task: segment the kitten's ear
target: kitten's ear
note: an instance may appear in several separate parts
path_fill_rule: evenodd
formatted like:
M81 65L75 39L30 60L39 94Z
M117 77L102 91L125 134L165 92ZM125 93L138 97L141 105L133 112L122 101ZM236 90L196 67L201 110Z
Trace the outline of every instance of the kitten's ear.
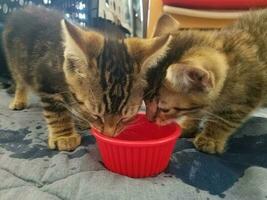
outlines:
M139 65L141 67L140 70L141 73L146 73L147 70L152 67L156 66L159 61L165 57L166 57L169 49L169 45L172 39L172 36L166 35L168 36L156 37L151 39L131 38L125 39L125 43L127 47L129 53L132 57Z
M214 75L212 72L206 70L201 67L194 67L181 64L174 64L170 66L169 67L167 71L166 78L167 86L176 91L181 91L188 92L193 91L206 92L213 88L214 88L215 84Z
M66 48L67 53L73 54L80 57L81 56L87 56L94 57L98 56L104 45L104 37L100 34L96 32L90 31L85 30L63 19L61 22L62 31L64 40L64 44Z
M158 20L153 32L152 36L154 37L159 36L163 36L161 35L172 33L178 31L180 25L178 21L174 19L171 15L165 14L163 14Z

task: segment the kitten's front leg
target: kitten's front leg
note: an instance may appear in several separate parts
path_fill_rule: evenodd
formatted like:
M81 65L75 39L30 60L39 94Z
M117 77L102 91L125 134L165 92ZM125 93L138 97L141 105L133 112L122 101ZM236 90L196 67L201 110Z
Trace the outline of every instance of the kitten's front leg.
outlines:
M226 143L228 139L233 133L236 128L227 125L222 123L223 124L218 125L213 123L207 122L207 123L204 129L201 133L197 135L193 142L196 148L200 151L212 154L218 153L220 154L224 152L225 150ZM222 122L217 122L220 123Z
M16 84L15 94L14 98L10 104L9 103L9 108L13 110L24 110L22 109L26 108L27 102L27 92L28 90L26 86L24 85L26 84L20 83L23 81L17 81Z
M204 152L213 154L218 153L220 154L224 152L226 144L229 138L235 131L245 120L249 114L254 109L247 107L241 106L237 108L226 108L220 112L212 113L207 119L204 125L202 132L196 136L194 140L194 144L197 149Z
M80 145L81 141L81 137L76 131L74 127L74 123L70 114L68 110L64 107L59 104L57 99L56 98L48 97L45 97L41 98L43 104L44 112L44 116L46 120L48 127L49 132L48 139L48 147L51 149L56 149L63 151L63 150L68 151L74 150L76 147Z

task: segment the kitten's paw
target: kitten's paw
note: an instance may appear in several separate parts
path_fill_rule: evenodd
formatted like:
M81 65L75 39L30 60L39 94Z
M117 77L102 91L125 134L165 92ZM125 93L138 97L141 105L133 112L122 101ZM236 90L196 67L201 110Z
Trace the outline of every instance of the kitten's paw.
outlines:
M211 137L209 137L203 134L199 134L194 140L194 142L193 142L196 148L200 151L212 154L219 153L217 154L222 154L224 151L225 147L225 143L220 141L218 141Z
M14 99L9 105L9 109L14 110L22 110L27 107L27 103L18 101L14 101Z
M60 151L71 151L75 149L81 144L81 135L77 134L78 133L74 133L68 136L62 136L54 138L52 138L50 137L48 141L48 145L50 149L56 149L56 148Z

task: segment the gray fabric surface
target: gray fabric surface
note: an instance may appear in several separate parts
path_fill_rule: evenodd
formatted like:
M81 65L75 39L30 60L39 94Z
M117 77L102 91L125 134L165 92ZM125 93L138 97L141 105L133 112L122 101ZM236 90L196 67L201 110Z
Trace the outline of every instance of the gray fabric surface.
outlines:
M80 200L84 199L101 200L161 200L165 199L172 200L209 200L218 199L267 200L267 119L263 118L265 111L261 112L261 117L255 117L248 121L235 137L230 142L228 152L221 156L208 155L196 151L189 139L182 139L178 141L169 166L166 172L155 177L142 179L134 179L112 173L108 171L102 166L100 157L93 137L86 132L82 132L83 136L82 145L72 152L60 152L47 149L47 129L41 114L41 109L38 104L36 98L32 99L29 109L22 111L10 111L7 107L10 97L0 90L0 200Z

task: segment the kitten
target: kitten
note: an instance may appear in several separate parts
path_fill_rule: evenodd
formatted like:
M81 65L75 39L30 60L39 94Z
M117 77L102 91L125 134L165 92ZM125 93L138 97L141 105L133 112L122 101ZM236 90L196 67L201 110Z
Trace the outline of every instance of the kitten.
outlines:
M223 153L228 139L241 125L249 117L250 113L267 102L267 36L267 10L264 10L251 13L242 17L234 24L221 30L213 31L181 30L171 35L170 50L165 59L166 63L161 63L161 68L166 69L163 74L164 78L159 89L154 92L154 97L147 98L147 114L150 119L155 121L160 124L165 124L176 119L182 120L181 124L184 129L183 134L187 136L196 136L194 140L194 145L198 150L209 153ZM150 82L148 90L154 90ZM147 75L151 78L151 73Z
M133 38L122 40L110 40L99 33L88 29L81 28L63 19L62 15L58 12L41 7L32 6L15 12L8 18L5 28L3 39L7 61L13 78L16 83L16 90L14 99L9 107L14 110L20 110L25 108L27 103L27 94L30 89L40 96L49 133L48 140L49 149L73 150L80 144L81 138L74 128L73 115L109 136L113 137L119 134L126 124L132 120L138 111L141 104L146 83L145 74L149 66L153 66L153 60L161 58L165 50L159 47L167 46L169 37L164 37L152 39L143 39Z

